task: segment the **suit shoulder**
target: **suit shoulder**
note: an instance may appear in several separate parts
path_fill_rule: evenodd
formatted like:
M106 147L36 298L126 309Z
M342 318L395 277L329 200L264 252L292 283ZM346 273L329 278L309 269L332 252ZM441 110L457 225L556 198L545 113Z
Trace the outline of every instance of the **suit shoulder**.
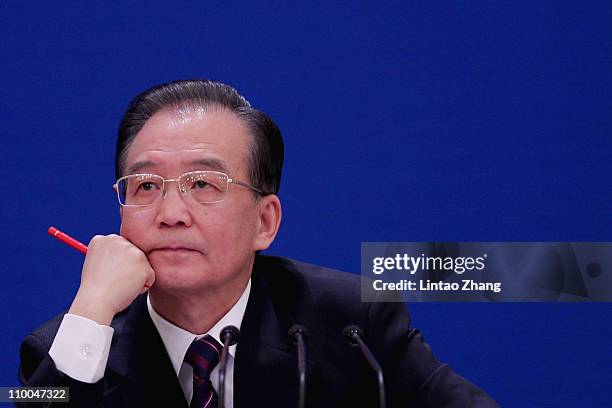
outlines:
M305 285L314 290L335 290L359 292L360 288L360 276L355 274L304 262L299 261L288 258L272 256L258 256L258 262L255 268L270 278L287 281L292 280L298 285Z
M360 289L361 281L359 275L281 257L263 256L258 256L255 270L270 286L273 291L294 299L310 299L321 309L335 308L341 310L351 310L356 311L363 308Z

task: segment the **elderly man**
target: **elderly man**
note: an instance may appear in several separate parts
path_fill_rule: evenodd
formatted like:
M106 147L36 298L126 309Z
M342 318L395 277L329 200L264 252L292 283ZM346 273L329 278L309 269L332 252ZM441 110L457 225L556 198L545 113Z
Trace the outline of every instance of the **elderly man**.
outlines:
M68 312L53 319L25 339L21 349L20 381L27 386L69 386L71 406L94 407L122 407L167 406L216 407L218 401L221 330L230 324L241 329L238 345L230 346L224 391L226 407L264 406L287 407L298 404L297 351L286 331L297 322L307 328L307 407L377 406L380 400L375 376L365 359L342 338L342 329L349 324L360 325L385 374L387 406L496 406L485 393L436 360L418 331L412 328L403 304L361 303L358 277L286 259L259 255L275 240L282 214L278 193L283 160L283 142L279 129L267 115L255 109L234 89L217 81L195 80L174 82L151 88L133 99L121 122L117 144L115 189L120 205L121 235L97 236L92 239L83 267L81 285Z

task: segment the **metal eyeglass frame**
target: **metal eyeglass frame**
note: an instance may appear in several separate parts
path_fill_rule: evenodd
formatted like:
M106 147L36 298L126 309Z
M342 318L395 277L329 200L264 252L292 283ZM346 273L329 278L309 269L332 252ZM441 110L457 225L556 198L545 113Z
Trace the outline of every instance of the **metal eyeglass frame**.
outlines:
M159 199L159 197L149 204L123 204L121 201L118 185L121 181L131 177L139 176L148 177L152 176L160 178L162 181L162 193L160 197L164 199L167 193L166 183L171 182L176 182L181 193L191 195L188 189L185 188L185 184L182 182L185 176L196 174L213 174L221 176L226 180L226 187L223 193L223 197L219 200L207 202L203 202L195 201L201 204L210 204L220 202L224 200L229 189L229 184L234 184L242 186L251 190L263 196L268 195L261 190L249 184L232 178L226 173L218 171L211 171L206 170L202 171L192 171L181 174L178 178L172 179L167 179L154 173L138 173L124 176L120 178L113 184L113 188L116 193L119 204L124 207L145 207L155 204Z

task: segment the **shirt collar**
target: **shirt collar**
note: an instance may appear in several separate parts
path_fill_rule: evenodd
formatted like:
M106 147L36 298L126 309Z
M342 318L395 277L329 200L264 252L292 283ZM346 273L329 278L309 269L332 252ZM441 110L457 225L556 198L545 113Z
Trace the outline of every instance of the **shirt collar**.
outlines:
M193 341L208 334L221 343L220 338L220 333L223 328L229 325L233 325L240 329L245 312L250 292L251 284L250 278L241 296L231 309L206 333L202 334L194 334L175 325L165 319L155 311L150 300L149 295L147 295L147 305L150 316L160 336L169 356L177 376L179 372L187 350ZM235 353L236 345L231 345L228 351L230 356L234 357Z

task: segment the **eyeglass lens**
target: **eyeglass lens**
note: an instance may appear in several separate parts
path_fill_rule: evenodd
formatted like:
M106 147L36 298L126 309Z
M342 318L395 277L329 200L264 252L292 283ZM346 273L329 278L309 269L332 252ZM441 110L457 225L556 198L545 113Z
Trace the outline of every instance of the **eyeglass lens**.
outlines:
M163 195L164 180L161 176L145 174L127 176L118 182L118 193L121 204L126 205L134 205L139 206L152 204ZM221 201L227 191L228 179L226 174L215 172L191 172L185 174L180 177L179 182L181 190L191 194L196 201L200 203L208 203Z

